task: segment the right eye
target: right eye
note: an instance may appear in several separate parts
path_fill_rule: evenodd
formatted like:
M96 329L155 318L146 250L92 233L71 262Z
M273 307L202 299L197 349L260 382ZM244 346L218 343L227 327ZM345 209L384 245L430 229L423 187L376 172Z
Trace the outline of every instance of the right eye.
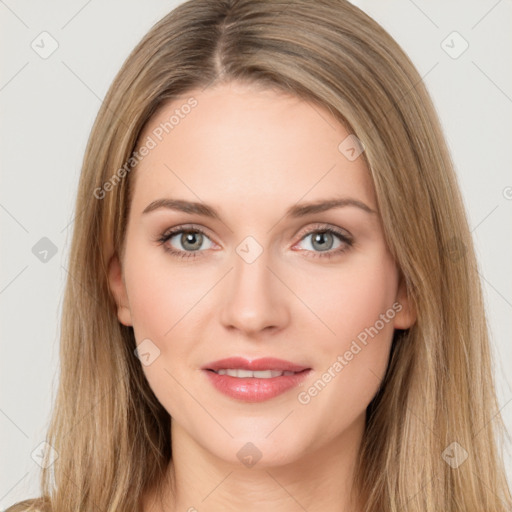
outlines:
M156 240L163 246L164 250L179 258L194 258L198 256L194 252L204 252L200 250L203 245L205 238L209 240L205 232L198 228L194 227L187 227L179 226L166 231ZM173 247L170 243L175 237L177 241L182 247L177 249Z

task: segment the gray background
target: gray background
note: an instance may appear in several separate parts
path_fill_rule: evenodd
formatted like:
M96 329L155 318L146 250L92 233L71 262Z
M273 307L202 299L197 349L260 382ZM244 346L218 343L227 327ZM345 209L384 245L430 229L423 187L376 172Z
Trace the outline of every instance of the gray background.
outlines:
M94 119L106 91L128 53L155 22L181 2L109 0L31 2L20 0L0 0L0 43L2 62L0 79L1 131L1 154L0 223L2 246L0 274L1 353L0 364L0 506L2 510L16 501L38 495L39 467L36 462L38 446L43 441L58 380L58 339L63 288L66 277L74 202L84 148ZM476 246L490 323L499 403L508 428L512 430L512 377L505 375L512 362L511 326L512 288L511 276L512 244L510 225L512 206L511 146L512 74L510 63L512 46L510 24L512 6L510 0L451 1L431 0L353 0L387 29L413 60L434 99L456 167ZM508 441L505 456L509 478L512 474L512 460ZM41 253L49 244L41 239L47 236L57 253ZM50 50L53 39L59 47L45 59L40 53ZM51 36L39 36L45 30Z

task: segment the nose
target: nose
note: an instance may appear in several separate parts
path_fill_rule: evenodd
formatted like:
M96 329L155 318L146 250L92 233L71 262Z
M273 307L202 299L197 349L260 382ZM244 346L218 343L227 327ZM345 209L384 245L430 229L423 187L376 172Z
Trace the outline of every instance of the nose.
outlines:
M268 251L264 251L260 256L250 263L238 255L234 253L233 268L226 277L222 288L221 307L220 315L222 323L226 329L236 329L248 335L254 335L265 330L281 330L289 322L290 313L287 301L292 294L283 283L275 269L270 267L271 263L267 255Z

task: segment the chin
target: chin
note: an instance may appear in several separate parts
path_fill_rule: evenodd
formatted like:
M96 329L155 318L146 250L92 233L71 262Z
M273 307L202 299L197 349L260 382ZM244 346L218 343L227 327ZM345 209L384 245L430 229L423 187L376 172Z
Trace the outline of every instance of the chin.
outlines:
M298 443L288 435L288 432L283 430L280 436L271 433L269 437L266 430L259 434L240 434L231 439L211 445L211 439L209 439L207 444L203 446L215 456L230 464L236 464L249 469L256 468L262 469L267 468L284 466L290 464L296 463L304 454L305 449L302 443Z

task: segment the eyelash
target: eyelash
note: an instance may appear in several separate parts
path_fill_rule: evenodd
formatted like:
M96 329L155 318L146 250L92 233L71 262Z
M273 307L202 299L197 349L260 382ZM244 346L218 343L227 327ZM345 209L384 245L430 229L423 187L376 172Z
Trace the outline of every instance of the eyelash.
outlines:
M205 251L179 251L171 248L164 244L174 236L178 234L186 232L191 233L200 233L209 238L205 231L197 227L179 226L166 231L155 240L164 247L162 248L167 252L178 258L183 259L195 258L199 256L196 254ZM301 241L307 236L318 233L329 233L338 237L345 245L338 249L322 252L316 252L310 257L330 258L334 257L349 250L353 245L353 240L341 232L333 228L325 226L316 226L315 229L309 231L302 236Z

